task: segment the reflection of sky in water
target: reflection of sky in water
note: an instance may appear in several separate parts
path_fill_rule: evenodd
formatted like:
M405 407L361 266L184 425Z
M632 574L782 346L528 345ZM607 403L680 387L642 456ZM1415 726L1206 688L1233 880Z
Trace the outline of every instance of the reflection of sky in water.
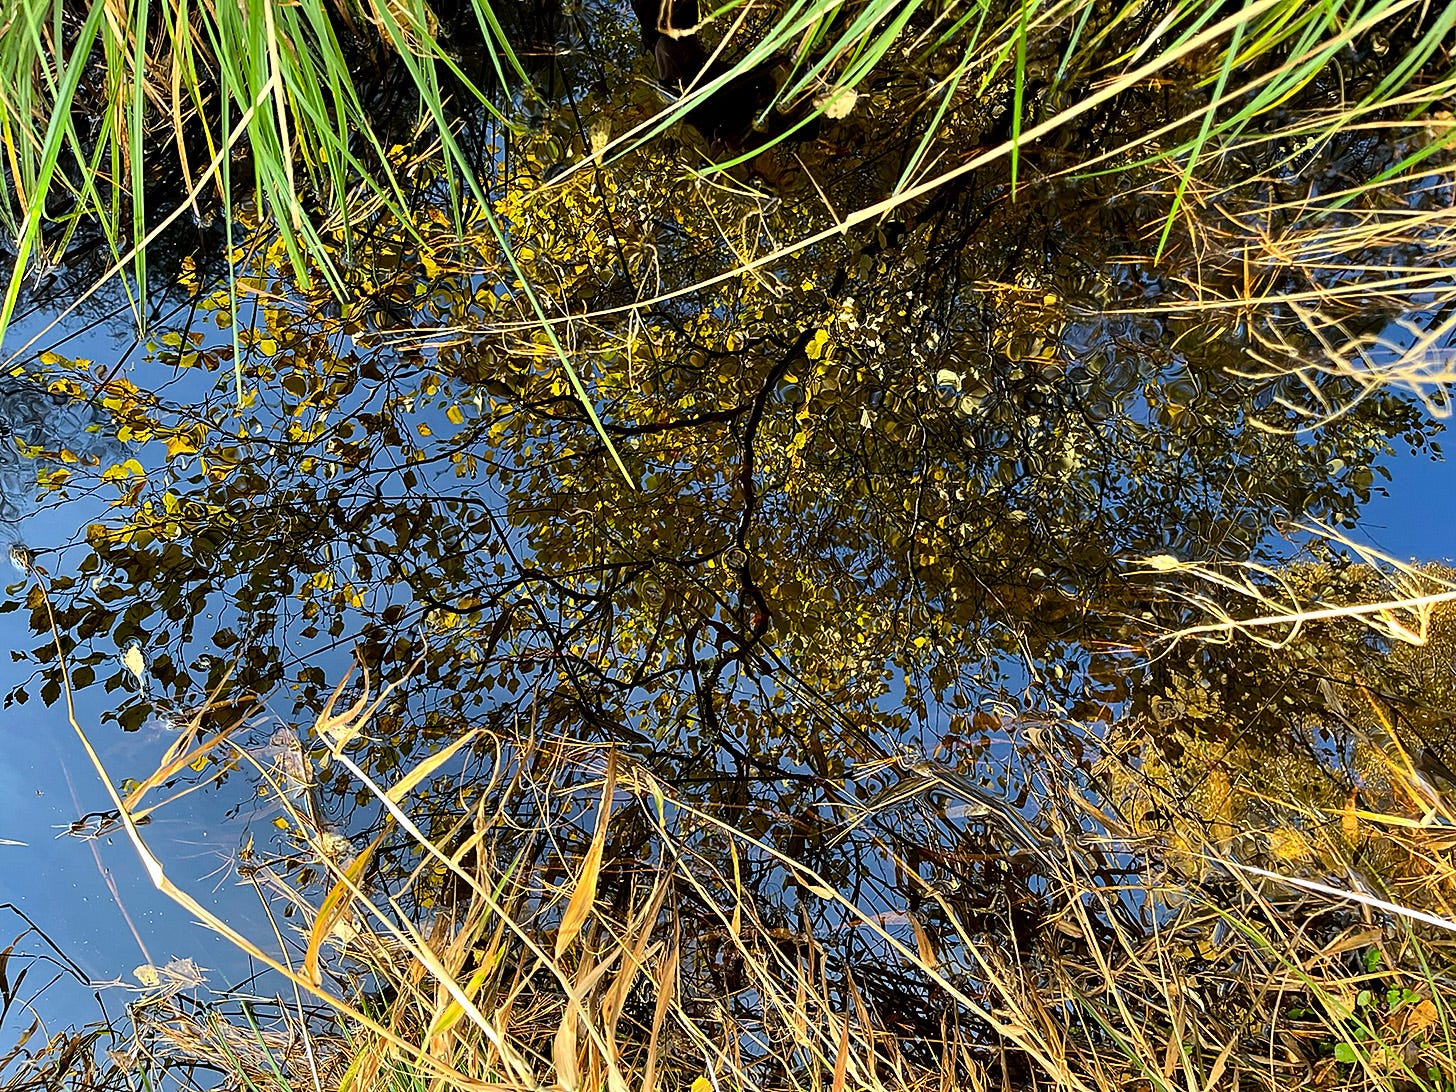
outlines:
M47 709L34 699L0 712L0 732L6 733L7 760L0 768L0 837L27 842L27 846L0 846L0 902L13 902L33 918L98 982L128 976L137 964L189 957L207 969L213 987L241 980L248 971L237 950L189 921L190 917L149 887L129 843L116 833L89 842L57 834L79 816L111 807L59 706ZM178 883L231 920L258 923L257 901L249 890L237 887L227 862L245 836L246 820L259 829L260 844L273 835L266 823L278 810L254 800L247 776L236 776L221 793L196 793L168 807L144 833ZM1361 531L1396 556L1443 557L1455 555L1451 498L1456 477L1449 465L1407 455L1390 461L1394 481L1372 503ZM82 497L63 504L33 502L35 463L0 441L0 549L7 537L46 550L77 543L69 553L44 552L39 562L52 572L68 570L82 555L83 526L104 512L103 501ZM118 449L101 434L84 432L92 417L84 407L59 407L43 390L19 380L0 381L0 416L25 443L53 449L63 444L110 459ZM77 717L101 745L114 778L148 772L172 736L157 722L130 736L99 725L102 711L135 698L132 689L107 694L97 685L80 694ZM297 738L266 719L240 740L259 762L299 781ZM59 348L109 368L132 352L131 342L102 328ZM94 1016L85 990L57 990L42 1001L41 1012L64 1023ZM0 616L0 635L18 649L33 645L24 610ZM0 656L0 692L25 681L28 669ZM331 680L342 677L348 650L335 650L323 662ZM22 930L23 923L0 912L0 947ZM165 370L149 376L144 362L131 377L143 386L171 380ZM11 332L6 344L21 345L38 324L28 322ZM103 868L115 882L129 925L106 883ZM952 817L973 820L975 811L955 802ZM16 1032L8 1026L0 1030L0 1050ZM1003 742L991 754L998 763L1010 754ZM310 658L315 648L299 644L297 655ZM438 405L423 411L423 420L444 410ZM40 951L40 943L26 943L23 950ZM127 329L124 315L114 329Z
M1365 509L1358 531L1359 535L1399 560L1440 561L1456 564L1456 462L1420 456L1408 456L1388 461L1392 479Z
M1443 560L1456 563L1456 461L1456 451L1451 451L1444 462L1425 455L1400 455L1385 462L1393 480L1376 484L1378 488L1362 516L1358 535L1400 560ZM1443 312L1413 314L1383 330L1367 364L1373 368L1388 367L1393 359L1417 349L1423 363L1412 391L1424 400L1430 412L1450 423L1452 385L1456 380L1456 316Z
M28 513L36 509L35 487L37 460L22 454L21 446L58 453L63 447L82 459L92 458L113 461L119 449L117 442L104 431L87 431L101 419L101 414L89 405L75 404L64 395L53 395L30 379L7 377L0 380L0 521L13 527ZM58 460L44 460L47 465L61 465Z
M95 983L128 979L137 965L188 957L204 968L214 989L245 980L252 968L233 946L210 932L150 885L130 843L119 831L92 840L67 836L66 829L84 814L109 812L112 804L67 720L64 705L43 706L31 666L0 654L0 694L26 682L32 699L0 711L5 760L0 765L0 837L27 843L22 846L0 845L0 904L12 904L38 925ZM225 810L253 799L245 778L236 778L224 791L196 793L168 806L142 833L175 880L204 904L243 924L259 939L265 938L256 896L236 883L226 863L245 836L241 823L224 821ZM86 496L35 503L36 463L0 439L0 550L19 540L38 551L37 564L52 574L71 571L84 554L84 526L105 514L105 501ZM0 379L0 412L17 437L32 445L113 459L121 450L108 431L85 432L95 415L84 406L57 406L44 390L25 380ZM172 737L159 731L124 735L101 721L102 712L136 699L134 687L111 692L94 685L77 695L77 719L99 750L113 780L149 773ZM134 348L125 314L110 326L100 326L57 345L63 335L53 330L37 346L88 359L110 370ZM64 977L35 1004L50 1029L98 1017L94 991ZM9 649L28 649L36 643L24 608L0 616L0 641ZM4 358L24 344L44 324L32 317L20 320L6 336ZM28 928L19 916L0 907L0 949ZM11 1044L31 1018L17 1007L0 1031L0 1053ZM24 596L32 583L1 561L8 601ZM24 999L54 977L54 968L37 966L19 995ZM46 944L32 933L17 947L17 954L46 954ZM104 995L112 1013L134 996L113 991ZM13 983L19 966L12 962L9 973ZM79 319L69 329L84 329Z

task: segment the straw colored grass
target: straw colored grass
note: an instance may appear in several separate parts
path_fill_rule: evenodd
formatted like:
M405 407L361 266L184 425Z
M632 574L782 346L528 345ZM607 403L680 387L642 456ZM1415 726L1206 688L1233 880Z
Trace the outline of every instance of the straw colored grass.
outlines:
M1128 1089L1446 1088L1451 1071L1454 849L1445 803L1416 795L1399 764L1359 812L1309 810L1311 805L1228 784L1220 806L1179 794L1176 778L1129 759L1139 726L1123 721L1100 735L1052 717L1006 726L1035 741L1018 756L1034 804L1007 821L986 791L935 760L876 761L851 774L884 786L870 808L832 806L843 794L826 785L826 837L856 869L851 883L835 883L794 855L780 837L748 834L731 815L703 809L618 747L575 741L472 731L386 787L368 782L336 744L367 725L368 693L347 711L326 712L313 731L388 816L371 842L342 848L284 793L277 800L327 878L311 891L259 861L246 869L274 909L295 914L272 958L302 988L337 1004L337 1024L296 1015L264 1031L239 1015L223 1026L164 997L134 1007L135 1057L207 1060L239 1087L374 1089L391 1087L885 1089L1005 1088ZM450 822L429 835L416 820L433 776L464 759L477 773ZM413 869L366 878L369 856L397 838L412 846ZM1090 782L1071 760L1071 747L1099 754ZM135 815L144 791L123 803Z

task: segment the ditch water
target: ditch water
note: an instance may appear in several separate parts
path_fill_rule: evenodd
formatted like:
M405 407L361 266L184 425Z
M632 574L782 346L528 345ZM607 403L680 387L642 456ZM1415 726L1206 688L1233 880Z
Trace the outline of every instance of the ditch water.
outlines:
M168 798L141 831L181 884L275 952L264 908L321 882L320 836L373 839L367 882L404 892L395 912L428 916L455 897L361 778L392 785L427 754L472 740L422 782L408 816L431 841L458 849L462 819L488 803L503 746L557 739L598 748L575 783L595 783L608 743L690 803L863 896L873 913L905 930L908 880L876 852L888 843L939 894L1029 936L1044 887L1022 849L1092 834L1088 813L1058 828L1051 799L1066 785L1134 828L1153 822L1124 777L1142 751L1199 808L1211 739L1238 778L1302 780L1310 807L1345 791L1347 750L1307 742L1336 721L1330 691L1368 683L1421 729L1436 760L1456 764L1440 728L1451 675L1418 678L1385 640L1318 631L1299 656L1236 641L1191 651L1164 638L1230 605L1265 614L1281 589L1316 607L1389 588L1351 543L1373 541L1401 561L1451 558L1453 472L1437 457L1447 369L1415 367L1452 358L1449 286L1424 278L1417 292L1383 287L1382 270L1425 271L1451 257L1451 163L1442 151L1404 181L1376 183L1385 167L1432 135L1419 124L1334 135L1311 150L1288 139L1230 152L1174 216L1170 246L1155 254L1178 179L1157 162L1106 175L1077 165L1176 109L1151 98L1061 129L1027 149L1014 185L1005 158L836 232L911 175L928 122L895 123L913 94L901 73L812 135L715 174L723 130L702 120L590 159L661 106L625 13L598 12L591 33L548 65L547 100L514 129L476 119L483 173L511 255L467 202L462 242L447 180L415 167L408 220L365 209L298 286L276 231L253 209L239 215L235 298L209 276L218 254L158 253L170 282L140 346L130 316L95 303L88 327L31 336L75 294L61 283L7 334L0 513L37 562L9 586L0 838L1 890L97 984L179 957L216 970L211 983L247 983L255 967L150 888L65 715L52 621L69 668L77 719L123 793L150 774L179 733L222 743L162 777L145 802ZM993 90L956 101L936 123L935 155L993 143L1006 109ZM771 858L742 877L782 924L799 912L803 886ZM344 705L394 687L335 756L317 725L336 687ZM1249 604L1179 565L1230 574L1253 561L1270 599ZM891 791L926 759L942 768L939 799ZM309 794L264 791L295 753ZM1390 577L1411 595L1442 585L1445 573ZM145 654L146 693L120 654L135 639ZM1255 824L1254 813L1219 808L1210 823ZM578 374L603 431L590 421L562 359ZM845 930L843 919L804 912L807 929ZM261 903L247 879L262 870L278 882ZM1070 763L1061 782L1037 772L1051 754ZM582 851L531 843L544 863ZM332 263L344 303L319 274ZM870 812L846 828L847 801Z

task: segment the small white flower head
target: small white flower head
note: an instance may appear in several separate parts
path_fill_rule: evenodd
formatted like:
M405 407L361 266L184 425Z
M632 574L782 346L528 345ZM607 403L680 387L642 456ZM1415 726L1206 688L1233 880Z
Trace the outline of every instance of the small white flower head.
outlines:
M10 563L20 574L29 575L34 569L34 558L30 549L23 543L17 541L10 545L8 553Z

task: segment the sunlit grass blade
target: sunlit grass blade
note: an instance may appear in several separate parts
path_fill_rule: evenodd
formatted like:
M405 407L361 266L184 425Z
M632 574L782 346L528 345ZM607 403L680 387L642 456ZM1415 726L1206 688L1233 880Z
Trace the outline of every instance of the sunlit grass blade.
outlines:
M1208 138L1224 94L1229 76L1234 66L1245 24L1240 23L1234 28L1232 41L1225 53L1224 62L1217 79L1209 106L1203 111L1200 132L1186 152L1187 160L1178 182L1155 253L1155 259L1161 259L1188 185L1196 169L1200 155Z
M84 64L71 63L64 66L56 94L56 104L50 115L43 142L36 157L37 166L16 244L16 253L0 312L0 341L8 327L17 301L31 252L41 239L45 224L45 199L63 147L71 106L84 73ZM104 5L98 2L93 5L72 46L71 56L75 58L87 56L97 38L103 21Z

